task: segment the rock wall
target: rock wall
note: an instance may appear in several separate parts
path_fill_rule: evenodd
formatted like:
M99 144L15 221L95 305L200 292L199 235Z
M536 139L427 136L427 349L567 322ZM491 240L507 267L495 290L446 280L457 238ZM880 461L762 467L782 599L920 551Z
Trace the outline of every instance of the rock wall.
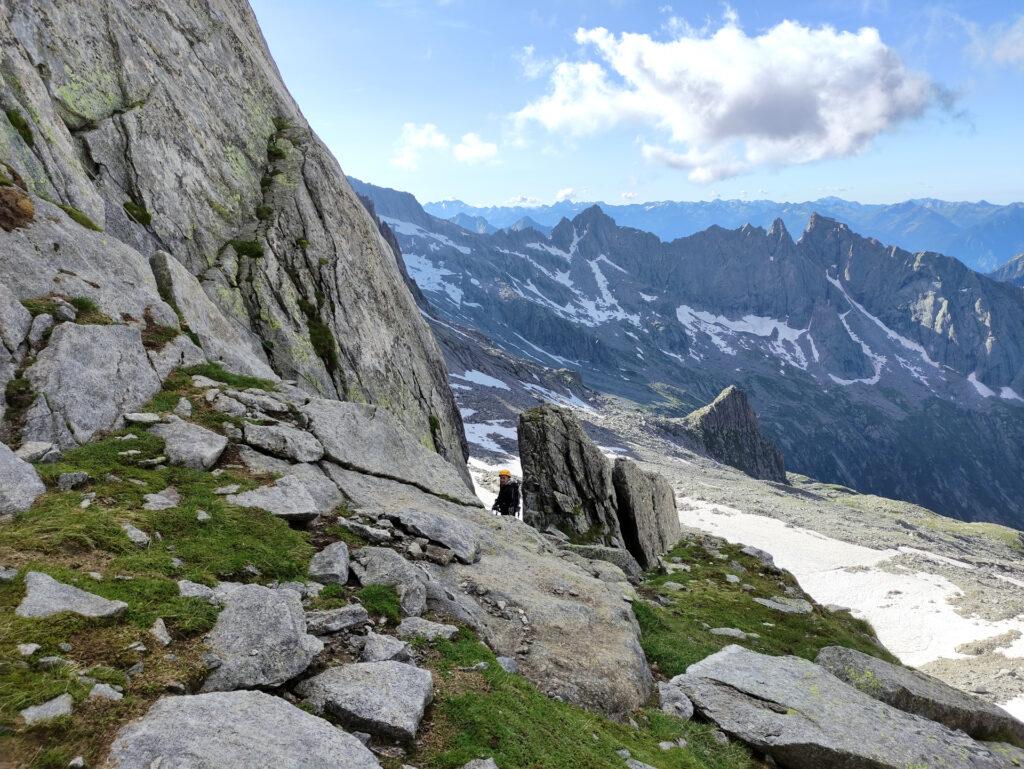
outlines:
M9 119L0 119L1 182L22 182L38 212L27 228L0 234L0 274L19 300L50 293L91 297L113 320L142 320L147 308L169 325L175 316L161 300L147 262L160 249L180 262L234 329L226 338L202 340L208 357L240 337L257 340L253 357L318 396L373 403L388 409L421 441L461 468L465 458L461 422L438 348L402 280L391 249L349 185L335 159L309 127L281 80L245 0L139 4L124 0L59 3L52 0L30 0L0 6L0 103Z

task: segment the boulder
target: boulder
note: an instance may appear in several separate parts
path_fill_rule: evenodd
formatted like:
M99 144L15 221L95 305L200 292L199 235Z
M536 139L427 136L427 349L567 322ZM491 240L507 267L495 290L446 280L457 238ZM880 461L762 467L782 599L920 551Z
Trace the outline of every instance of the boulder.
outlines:
M207 645L213 658L219 662L203 683L203 692L265 686L278 686L303 672L323 648L322 642L307 633L306 621L299 594L289 590L274 590L258 585L242 585L223 597L224 607L207 639Z
M29 618L43 618L64 612L68 612L91 618L109 618L121 616L128 606L125 602L107 599L63 583L44 573L31 571L25 574L26 594L15 611L18 616Z
M19 457L6 444L0 443L0 515L9 515L27 510L40 495L44 493L45 487L33 466Z
M464 564L471 564L478 560L480 555L479 537L474 527L455 516L438 511L407 509L385 514L393 523L412 535L425 538L452 551L457 559Z
M755 478L787 483L783 454L776 444L761 432L757 417L743 390L735 386L729 386L718 395L713 402L687 415L680 426L698 440L710 457L718 461L732 466Z
M776 596L769 599L755 596L754 601L770 609L784 613L791 614L807 614L813 612L813 607L811 603L805 599L795 598L784 596Z
M431 673L411 665L394 661L358 663L332 668L299 684L295 690L316 713L330 713L345 726L366 731L375 736L409 742L413 740L426 708L433 696L433 685Z
M398 591L403 615L416 616L422 614L426 607L426 575L420 568L390 548L380 547L363 547L353 553L356 565L352 568L361 584L394 586Z
M693 704L680 687L670 682L658 682L658 689L660 710L685 720L690 720L694 713Z
M412 658L412 652L409 644L391 636L378 634L371 631L367 633L360 655L360 660L364 662L396 661L401 662L410 662Z
M19 715L23 718L27 726L31 726L71 714L74 702L71 695L65 693L45 702L35 706L31 706L20 711Z
M418 617L410 617L403 620L396 629L400 638L412 638L421 637L431 641L439 639L452 640L459 630L453 625L437 623Z
M816 663L844 681L868 695L903 711L920 715L966 733L977 739L1008 742L1024 747L1024 724L999 707L954 688L922 672L902 667L845 647L833 646L822 649L816 657Z
M594 442L587 437L578 419L570 410L547 404L522 412L518 425L518 442L523 471L523 521L541 531L552 526L573 537L581 537L599 544L621 543L611 465Z
M32 316L25 308L14 294L4 283L0 283L0 345L4 346L11 353L15 353L28 336L33 320Z
M310 578L324 584L334 584L343 585L347 582L349 570L349 554L347 544L339 541L329 545L312 557L308 572Z
M621 548L596 545L567 545L567 549L571 552L576 553L588 559L605 561L612 564L622 570L627 577L635 580L641 578L643 574L643 570L637 561L629 551Z
M208 297L199 281L173 256L158 250L150 259L152 270L161 291L174 305L189 328L198 338L203 351L210 360L219 363L231 372L273 380L277 378L255 336L236 321L230 318Z
M181 334L176 337L158 350L152 350L148 353L151 364L161 380L166 379L176 368L185 368L208 362L206 357L201 349L195 345L188 336Z
M328 458L347 468L399 481L465 505L480 507L480 501L454 467L431 448L427 448L408 433L391 413L379 407L358 403L315 399L301 409L309 421L311 431L321 443Z
M228 441L226 437L198 425L171 417L174 421L153 426L149 432L165 441L165 453L170 463L194 469L210 469L220 458L227 446Z
M732 645L695 664L670 682L685 691L699 713L719 726L726 733L774 759L777 764L793 769L819 769L826 766L848 769L906 769L910 767L942 767L946 769L994 769L1007 765L969 736L922 717L909 714L863 694L819 666L800 658L767 656Z
M323 455L323 448L318 440L310 433L283 424L269 425L246 424L244 431L245 441L250 445L275 456L295 462L317 462Z
M25 416L23 436L26 440L50 441L65 447L89 441L97 432L119 426L123 413L136 410L160 390L161 381L151 366L138 328L121 325L80 325L65 322L55 329L48 344L25 374L37 396Z
M29 463L42 462L47 463L55 461L60 458L61 454L59 448L52 443L39 441L29 441L22 444L15 452L17 457Z
M144 716L122 727L112 745L109 756L110 769L178 769L206 767L221 769L251 769L255 767L273 767L277 769L381 769L373 755L359 740L322 719L310 714L278 697L255 691L237 691L160 698Z
M253 507L261 509L289 521L305 522L332 511L343 499L337 488L314 465L295 465L296 471L279 479L272 484L238 494L227 495L228 502L244 507Z
M616 494L617 515L625 546L644 570L657 566L658 557L669 551L681 539L681 531L673 487L661 474L644 472L633 460L618 457L614 464L612 479Z
M369 616L365 608L359 604L352 604L332 609L306 612L305 618L308 632L317 635L328 635L343 632L347 632L367 625L370 621Z

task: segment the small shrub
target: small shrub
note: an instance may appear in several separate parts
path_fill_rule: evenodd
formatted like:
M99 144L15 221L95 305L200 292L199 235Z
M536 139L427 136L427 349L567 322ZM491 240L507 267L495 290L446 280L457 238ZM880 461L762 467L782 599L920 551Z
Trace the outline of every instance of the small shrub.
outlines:
M260 258L264 256L264 251L262 245L257 241L249 240L235 239L228 242L239 256L245 256L251 258Z
M133 201L127 201L123 205L126 214L134 221L144 226L151 224L152 218L151 214L144 206Z
M288 118L282 117L276 117L273 122L274 122L275 129L279 132L286 130L292 126L291 122Z
M34 147L34 136L30 126L19 110L15 108L6 111L6 115L9 121L24 141L30 147Z
M286 157L286 153L284 149L277 144L276 138L273 138L268 144L268 148L267 152L269 160L281 160Z
M97 225L81 210L69 205L59 203L55 204L71 218L80 225L93 231L102 232L102 228Z

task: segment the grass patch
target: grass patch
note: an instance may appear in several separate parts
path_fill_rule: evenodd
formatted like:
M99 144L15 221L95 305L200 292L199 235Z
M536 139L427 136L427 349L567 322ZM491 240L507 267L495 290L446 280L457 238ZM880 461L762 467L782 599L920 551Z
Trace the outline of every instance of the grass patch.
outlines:
M317 355L323 362L328 372L333 372L338 369L339 364L336 341L332 331L321 319L317 307L307 300L300 299L298 303L306 317L310 341Z
M152 215L144 206L133 201L128 201L123 204L124 210L130 219L144 226L150 225L152 220Z
M109 325L114 322L110 317L101 311L95 301L87 297L72 297L67 300L77 310L76 322L80 324L89 325Z
M188 376L199 375L221 382L237 389L246 389L253 388L268 391L276 390L275 384L269 380L250 376L231 373L218 364L214 363L207 363L190 367L181 371Z
M622 769L624 761L615 751L625 748L637 759L660 769L753 769L760 766L739 744L721 745L714 739L712 726L690 722L685 722L656 710L644 710L632 715L638 727L613 721L578 707L548 698L522 676L506 673L497 663L492 652L465 629L452 641L439 641L429 647L425 663L435 672L435 699L431 715L419 732L417 752L404 761L428 769L455 769L476 758L492 757L501 769ZM661 751L658 742L673 741L681 737L688 741L687 747ZM484 671L464 671L479 661L488 664Z
M641 644L649 660L666 678L685 672L686 667L730 644L737 643L760 653L775 655L793 655L812 660L824 646L840 645L856 649L891 662L898 662L878 642L869 624L845 612L832 612L818 606L809 614L785 614L755 603L754 597L769 598L785 594L786 587L794 588L798 585L789 573L774 574L754 558L742 553L739 546L722 543L718 548L727 558L717 559L695 540L684 540L666 556L677 557L692 570L648 577L640 590L647 597L658 595L669 602L665 607L647 601L635 602L632 607L642 629ZM741 641L709 633L710 628L732 627L761 636ZM670 581L684 586L682 590L665 589L663 584ZM727 581L727 573L740 576L740 585ZM743 590L742 584L750 585L754 590Z
M14 108L6 111L7 119L19 134L23 140L30 148L34 147L34 136L30 125L19 110Z
M148 316L145 325L141 332L143 344L147 349L157 351L161 349L180 335L179 330L153 322Z
M55 204L78 224L88 229L98 232L103 232L102 228L93 222L91 218L79 209L72 206L60 203Z
M253 258L262 258L264 255L264 250L262 246L258 241L239 239L234 239L228 242L238 255Z
M281 160L286 157L286 151L277 142L277 136L271 138L268 143L267 154L268 158L272 161Z
M356 592L355 596L371 616L376 617L383 616L396 623L401 620L401 612L398 594L395 587L382 585L367 585Z

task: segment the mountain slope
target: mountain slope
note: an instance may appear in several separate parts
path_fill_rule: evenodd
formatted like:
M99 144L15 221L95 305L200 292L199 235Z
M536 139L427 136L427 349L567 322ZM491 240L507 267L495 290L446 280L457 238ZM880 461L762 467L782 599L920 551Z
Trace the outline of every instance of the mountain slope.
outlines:
M796 242L779 220L768 231L748 225L734 231L716 227L666 244L650 233L619 226L595 206L557 224L548 239L535 231L501 231L489 236L473 235L435 217L427 227L402 219L407 208L389 210L383 201L394 194L363 187L397 235L410 273L431 300L439 319L479 330L505 351L551 367L578 370L589 387L640 403L665 416L683 416L735 382L748 392L768 434L781 446L790 468L816 478L919 503L953 516L1021 524L1024 460L1017 447L1024 438L1024 301L1016 289L976 274L955 259L935 254L912 254L854 234L847 225L816 215Z
M0 157L32 195L66 207L57 224L42 215L25 234L0 238L0 276L20 300L47 293L66 273L81 274L85 264L49 247L54 227L78 227L84 242L93 237L96 253L85 256L93 275L71 290L94 299L112 318L122 316L118 296L133 294L124 283L128 252L103 260L117 240L146 260L159 249L169 252L199 279L208 296L275 372L320 395L379 403L458 466L463 462L461 424L450 393L440 352L402 282L390 249L350 188L335 159L310 129L279 76L248 4L242 0L146 5L95 0L67 5L33 0L0 6L0 32L6 61L0 79L0 100L8 118L0 120ZM48 253L45 268L34 254Z
M1015 256L1002 266L990 273L990 277L996 280L1009 283L1019 287L1024 287L1024 252Z
M857 203L831 197L800 203L786 203L769 201L719 200L696 202L665 201L624 205L598 203L618 224L651 232L666 240L687 236L716 225L725 228L738 228L747 223L768 228L775 219L782 219L790 230L799 231L812 214L817 213L845 223L859 233L914 251L932 251L954 255L972 268L984 272L991 270L1011 255L1024 249L1024 204L1017 203L1001 206L985 203L954 203L930 199L911 200L889 205ZM554 226L563 217L572 218L592 204L568 201L539 207L472 207L459 200L425 204L424 209L431 214L448 220L458 215L483 217L495 227L506 227L522 217L531 217L548 226Z

